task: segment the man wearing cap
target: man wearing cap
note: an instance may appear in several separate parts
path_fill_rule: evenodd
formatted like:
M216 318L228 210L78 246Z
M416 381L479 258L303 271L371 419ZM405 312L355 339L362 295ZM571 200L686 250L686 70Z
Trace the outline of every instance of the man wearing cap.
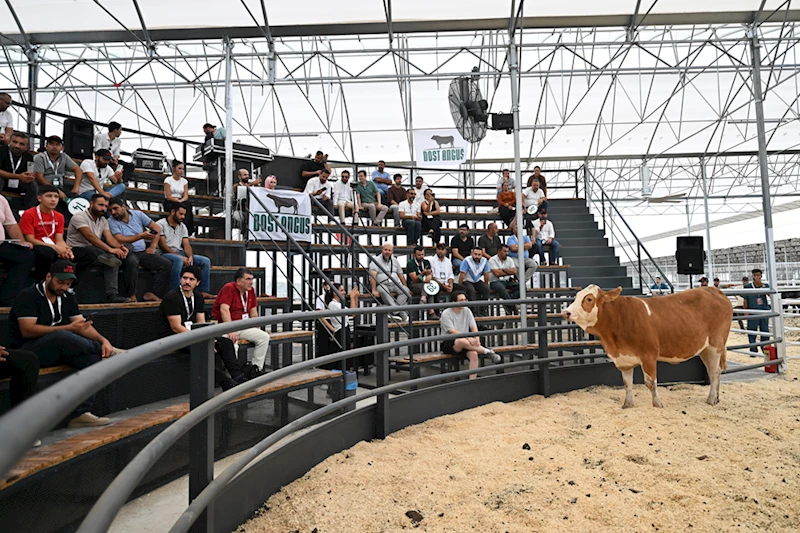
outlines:
M719 288L720 288L720 279L717 277L716 276L713 280L713 283L714 287Z
M88 159L83 161L80 167L83 173L81 178L76 177L73 187L72 192L88 200L95 194L100 194L109 199L121 196L125 192L126 188L122 181L122 170L115 171L109 166L113 157L111 152L107 149L100 149L95 154L95 160Z
M121 141L122 127L120 123L113 121L108 124L108 133L99 133L94 138L94 142L93 149L95 153L102 149L106 149L111 153L113 161L113 166L116 167L119 162L119 156L121 152Z
M705 277L701 277L699 281L700 285L700 287L707 287L709 283L709 282L708 278L704 276Z
M68 291L76 278L74 264L66 259L54 262L44 281L22 290L16 298L9 315L9 322L11 333L11 347L30 351L36 354L43 368L64 365L78 369L82 369L121 352L117 349L93 327L91 320L87 320L81 315L74 295ZM92 395L75 409L67 426L71 428L104 426L111 421L107 418L100 418L90 412L95 399Z
M218 127L209 123L205 123L202 128L206 139L225 140L226 136L226 130L224 127L216 128Z
M26 242L23 234L5 197L0 194L0 262L8 272L5 278L0 278L0 307L10 306L17 294L24 285L29 274L34 268L35 256L30 244ZM7 239L16 241L14 242L2 242Z
M37 202L37 186L33 171L33 157L29 152L29 137L25 132L14 131L6 141L8 146L0 146L0 190L22 195L25 209L35 206Z
M59 137L54 135L47 138L45 142L45 151L34 156L33 161L34 165L33 170L36 182L41 186L49 184L59 188L59 202L57 210L63 214L67 212L65 188L64 181L67 171L71 171L77 180L82 178L83 172L78 164L73 161L63 150L63 140Z

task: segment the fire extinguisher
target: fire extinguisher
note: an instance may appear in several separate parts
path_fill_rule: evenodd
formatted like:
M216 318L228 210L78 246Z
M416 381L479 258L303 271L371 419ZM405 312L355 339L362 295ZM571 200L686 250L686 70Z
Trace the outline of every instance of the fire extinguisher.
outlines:
M771 361L777 359L777 348L773 345L769 345L765 347L765 351L769 360ZM765 372L772 373L777 373L778 368L776 363L772 365L768 365L764 367Z

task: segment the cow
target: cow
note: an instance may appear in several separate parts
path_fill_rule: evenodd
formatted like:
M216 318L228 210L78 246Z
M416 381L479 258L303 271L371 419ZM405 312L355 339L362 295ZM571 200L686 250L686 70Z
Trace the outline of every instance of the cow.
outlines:
M270 194L265 195L272 200L276 207L278 214L282 208L286 207L293 210L293 214L298 215L298 204L296 200L292 198L285 198Z
M710 391L706 402L715 406L719 401L720 371L726 369L726 345L733 314L731 301L716 287L703 287L656 298L641 298L621 296L621 287L606 292L596 285L589 285L578 293L575 299L561 314L565 319L576 323L587 333L598 337L606 352L617 368L621 371L626 392L623 408L633 407L633 371L636 366L641 366L645 377L645 384L651 392L653 407L662 407L657 390L656 362L661 361L677 364L699 354L707 370L710 381Z
M438 144L438 148L441 149L444 144L450 144L451 148L454 147L454 136L441 136L435 135L430 138Z

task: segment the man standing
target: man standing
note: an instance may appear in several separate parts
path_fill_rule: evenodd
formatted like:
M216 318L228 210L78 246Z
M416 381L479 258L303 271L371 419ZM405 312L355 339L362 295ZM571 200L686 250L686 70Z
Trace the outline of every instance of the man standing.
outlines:
M427 296L423 290L424 285L428 283L433 279L433 275L431 265L424 255L424 250L422 246L416 245L412 254L409 258L406 268L406 272L409 278L408 286L413 296L418 296L420 305L427 303Z
M488 264L488 260L482 256L481 248L475 247L471 252L470 256L462 262L460 268L459 283L464 285L466 289L468 299L471 301L478 299L486 301L489 299L490 290L488 286L490 270ZM478 310L479 316L488 316L488 310L487 306L481 306Z
M372 174L372 180L380 191L383 204L386 205L387 201L387 195L389 186L392 184L391 177L389 173L385 171L385 162L381 160L377 163L377 169Z
M58 188L59 202L57 209L63 214L67 212L66 195L64 191L64 179L68 170L73 172L76 180L82 179L83 170L63 151L63 140L59 137L54 135L47 138L45 144L45 152L37 154L33 157L35 179L40 187L49 184Z
M78 369L86 368L120 352L92 326L92 322L81 315L74 295L68 291L76 278L74 264L65 260L60 260L53 264L45 280L21 291L10 310L9 321L12 339L12 347L34 352L38 357L42 367L65 365ZM106 426L111 421L107 418L100 418L90 412L94 402L94 394L75 409L68 424L69 428Z
M339 215L342 225L346 225L346 209L350 209L353 213L353 220L354 224L358 224L358 212L359 208L358 203L354 189L349 181L351 173L347 170L343 170L340 175L340 180L333 184L333 194L334 208L338 210Z
M0 95L0 142L8 143L11 136L14 130L13 125L13 117L9 109L9 108L12 103L12 98L8 93L2 92Z
M489 275L490 282L489 287L493 290L504 300L515 299L519 298L519 282L517 276L517 269L516 264L509 256L509 248L506 244L501 244L496 255L489 260L490 276ZM506 314L511 315L516 314L516 310L515 306L505 306Z
M356 187L356 193L358 200L359 210L368 212L372 225L378 225L382 223L387 212L388 208L382 203L380 193L375 183L371 181L367 181L367 176L365 171L361 170L358 173L358 183Z
M707 277L704 276L700 278L699 282L699 286L702 287L707 287L709 283L707 282L709 281Z
M162 323L162 330L165 335L184 333L190 331L193 325L205 323L205 304L203 295L197 289L200 279L199 267L188 265L181 270L179 286L169 291L164 297L159 306ZM218 336L215 340L216 361L215 382L225 391L247 380L240 367L236 354L236 348L230 339ZM229 372L230 378L225 374L220 367L221 361ZM182 350L188 351L188 347Z
M525 234L523 242L523 254L525 269L524 276L527 284L532 279L538 267L535 261L529 257L533 244L529 236ZM519 253L518 239L516 235L513 234L509 236L507 243L509 250L509 257L513 259L516 265L518 262L518 251Z
M22 132L13 132L7 140L8 146L0 146L0 191L5 191L23 195L23 205L27 209L37 205L37 186L33 169L33 156L28 152L29 146L29 136Z
M250 178L249 172L246 168L242 168L238 170L237 174L239 182L238 183L239 186L259 186L261 183L259 177L251 181Z
M453 294L458 291L465 291L465 286L455 283L455 278L452 263L446 256L447 252L447 248L445 244L441 242L437 244L435 256L430 261L434 279L440 287L440 291L433 299L435 303L442 301L446 295L451 300Z
M117 122L113 121L108 124L108 133L99 133L94 138L93 151L96 153L102 149L108 150L112 156L112 162L114 169L119 163L119 158L121 150L121 142L122 126Z
M713 280L713 283L714 287L719 288L720 288L720 279L717 277L716 276Z
M489 355L494 363L500 363L503 359L492 350L481 345L480 338L476 337L463 337L441 342L441 351L447 354L458 355L464 352L468 360L468 369L477 369L480 365L478 354ZM478 328L471 309L464 307L454 307L443 310L441 318L440 329L440 335L455 335L469 332L478 333ZM456 302L466 302L467 298L464 293L460 292L455 294ZM468 379L475 379L477 375L472 373Z
M372 295L377 299L382 300L385 305L392 307L406 305L409 301L409 293L405 277L398 261L393 255L393 245L387 242L383 244L381 253L373 258L370 267L370 282ZM408 313L404 311L388 316L394 320L399 321L408 321ZM396 298L393 293L397 294Z
M113 218L109 220L109 227L116 240L125 245L133 252L130 256L136 264L152 272L153 276L153 283L152 290L143 295L144 301L159 301L168 289L172 265L170 260L157 254L160 239L161 227L141 211L135 210L128 210L123 200L119 198L113 198L109 204Z
M417 245L421 237L422 229L422 217L420 204L415 201L416 193L414 189L410 189L407 193L406 200L400 203L398 207L402 224L406 231L407 239L407 244L411 246Z
M35 255L17 223L8 202L4 196L0 195L0 263L7 269L6 279L0 278L0 306L5 307L10 306L16 296L23 287L29 274L34 269ZM11 238L16 242L3 242Z
M162 237L159 244L164 256L172 263L170 288L178 287L181 281L181 273L186 266L196 266L200 274L198 278L200 292L204 298L210 299L214 297L210 292L210 272L211 264L210 259L204 256L193 254L187 227L183 222L186 215L186 208L179 204L173 205L167 218L163 218L156 222L161 231Z
M72 190L72 194L77 194L86 199L90 199L95 194L100 194L109 199L119 197L125 192L126 188L122 181L122 170L114 171L110 166L113 157L110 151L106 149L99 149L95 154L95 159L86 159L81 163L82 177L76 177Z
M55 210L59 200L58 189L52 185L46 184L39 188L38 198L39 205L25 211L21 216L19 226L27 242L32 245L36 258L36 263L34 271L34 278L37 282L43 280L49 271L52 263L58 259L74 260L73 253L64 240L64 216Z
M479 238L478 242L478 246L482 251L482 255L488 260L497 255L499 248L502 244L502 242L498 235L499 231L496 223L493 222L488 225L486 233Z
M540 259L540 266L546 265L543 247L548 244L551 248L549 265L557 265L559 256L560 246L557 240L555 240L555 231L552 223L547 218L547 210L541 207L538 213L538 222L534 224L537 251Z
M469 235L470 231L468 224L461 224L458 229L458 234L452 237L450 244L451 252L453 257L452 261L454 270L460 272L460 267L463 260L470 256L472 250L475 246L475 240Z
M105 217L109 202L104 195L96 194L91 198L89 208L72 217L68 229L67 244L70 248L77 264L77 270L82 274L93 264L100 264L103 268L105 287L108 303L128 303L132 298L119 294L118 283L119 267L123 268L124 294L135 298L135 289L138 276L137 264L124 246L114 238L110 230L108 221Z
M400 226L399 204L403 202L406 198L406 191L402 185L402 174L395 174L393 177L394 180L392 186L388 188L387 195L387 200L388 206L392 213L395 227Z
M270 337L268 333L256 327L247 327L247 320L258 318L258 306L256 294L253 288L254 277L252 272L245 268L241 268L236 271L233 282L228 283L222 287L215 300L212 311L213 318L219 322L228 322L243 321L243 328L237 332L228 333L228 337L236 346L239 339L246 340L255 345L251 362L256 368L257 372L263 371L269 348Z
M771 309L767 294L747 294L743 296L745 309L749 309L767 311ZM759 331L769 334L769 318L759 318L759 314L753 314L747 321L747 330L752 331ZM744 286L745 289L751 289L770 288L770 285L762 282L763 271L757 268L751 271L753 278L753 282ZM756 341L756 334L752 334L748 333L748 343L753 345ZM758 353L758 347L750 346L751 357L756 357ZM770 339L766 336L762 335L758 341L765 342ZM765 346L761 346L762 351L765 350Z
M223 140L223 142L226 138L226 130L224 127L216 128L218 127L209 123L205 123L202 127L206 139Z
M317 151L315 155L314 159L310 160L305 163L301 172L301 176L304 182L305 182L312 178L320 176L323 170L327 170L328 174L332 172L327 162L328 156L321 151Z
M334 209L332 199L332 188L331 184L328 180L330 172L324 168L317 177L310 178L306 184L304 192L318 201L323 207L329 217L333 217ZM312 208L315 202L312 201Z

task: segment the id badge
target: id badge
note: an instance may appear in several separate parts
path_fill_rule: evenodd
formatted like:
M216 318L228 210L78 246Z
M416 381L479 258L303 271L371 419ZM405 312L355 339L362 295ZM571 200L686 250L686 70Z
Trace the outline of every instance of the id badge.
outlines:
M764 304L763 297L758 297L756 301L759 306Z
M248 315L244 314L243 314L241 318L241 320L246 320L250 318Z
M184 321L184 326L189 330L191 331L193 323L192 321L186 321L185 323Z
M52 181L53 186L58 187L62 186L61 185L61 181L60 178L56 176L56 177L53 178L53 183Z
M43 242L50 245L55 245L54 241L49 237L46 236L42 238L42 240Z
M11 189L18 189L20 184L20 180L18 179L9 179L7 183L7 187Z

